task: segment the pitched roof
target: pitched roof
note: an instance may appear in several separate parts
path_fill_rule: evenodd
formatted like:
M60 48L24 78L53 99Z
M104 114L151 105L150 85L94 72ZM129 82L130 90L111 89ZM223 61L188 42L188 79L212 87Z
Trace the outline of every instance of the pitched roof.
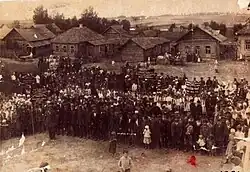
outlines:
M17 31L23 38L29 42L45 40L52 39L54 36L54 34L52 38L52 35L48 29L45 30L43 27L43 29L39 28L41 29L36 28L22 29L13 28L13 30Z
M167 39L173 42L177 40L185 34L188 32L175 32L165 31L161 31L158 35L158 37L162 37Z
M130 39L137 44L139 46L145 50L155 47L157 45L159 45L165 43L170 42L170 41L164 38L150 37L138 37Z
M101 35L97 33L86 27L74 27L59 35L51 41L54 43L79 43L94 40L100 39L104 39L105 38Z
M128 38L106 38L104 39L94 40L88 41L90 44L95 45L99 45L112 44L116 44L123 45L130 39Z
M5 25L3 25L0 29L0 39L2 39L12 30L9 28Z
M227 40L227 38L215 30L214 30L211 28L207 26L198 26L194 28L194 30L197 29L199 29L206 33L215 39L220 42L223 42ZM189 30L186 34L182 35L177 41L181 40L181 39L189 33L193 31L191 30Z
M59 33L63 31L54 23L52 23L51 26L55 31L55 32Z
M227 37L224 36L215 30L214 30L211 28L207 26L206 27L202 26L199 26L199 28L205 32L210 35L214 38L220 42L223 42L227 40Z
M50 43L50 41L46 40L41 40L43 41L39 41L29 42L29 45L32 47L40 47L45 45L49 45Z
M237 35L250 35L250 26L248 23L247 25L237 32Z
M111 26L105 31L104 32L104 33L110 29L113 29L114 30L118 33L125 37L127 37L131 38L133 36L129 35L129 34L125 29L124 30L122 25L113 25Z
M49 39L51 39L55 38L55 34L48 29L46 25L40 24L39 25L35 25L31 27L34 28L36 30L45 37Z

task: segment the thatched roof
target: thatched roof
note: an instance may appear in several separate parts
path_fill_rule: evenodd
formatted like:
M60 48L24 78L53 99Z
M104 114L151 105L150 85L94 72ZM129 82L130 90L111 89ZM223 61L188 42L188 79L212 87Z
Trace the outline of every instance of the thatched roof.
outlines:
M86 27L74 27L59 35L54 39L51 41L54 43L65 43L65 44L86 42L89 41L101 39L103 39L105 38L101 35L97 33Z

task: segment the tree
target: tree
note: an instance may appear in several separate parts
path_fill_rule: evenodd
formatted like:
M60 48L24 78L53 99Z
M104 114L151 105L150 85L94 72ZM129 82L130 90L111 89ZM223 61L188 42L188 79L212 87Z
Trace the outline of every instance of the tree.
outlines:
M176 24L175 23L171 24L171 25L169 29L170 32L173 32L173 29L176 28Z
M209 22L204 22L204 26L209 26L210 25Z
M244 27L243 26L240 22L240 24L236 24L233 26L233 30L234 34L235 34Z
M86 26L91 29L99 33L100 33L104 30L103 25L101 22L102 21L100 17L99 19L97 12L94 11L93 7L88 7L88 8L84 10L85 11L81 14L81 18L79 20L79 24L84 24L82 25Z
M131 26L130 21L129 21L125 19L126 20L123 20L120 22L123 27L124 30L129 31Z
M39 6L34 10L33 21L35 24L47 24L51 23L51 19L48 13L48 10L47 9L43 9L45 8L41 5L42 6Z
M213 21L210 22L210 27L215 30L219 30L220 26L217 22Z
M52 19L53 23L54 23L60 28L63 30L67 30L67 26L68 28L64 15L62 14L57 13Z
M225 24L221 23L219 26L220 34L224 35L225 37L227 29L227 28Z
M210 23L206 22L203 24L206 26L208 26L214 30L218 30L221 32L219 33L225 36L226 34L227 28L225 24L224 23L220 23L220 24L214 21L210 21Z
M20 28L20 21L16 20L14 20L12 24L11 24L13 28Z
M188 26L188 30L191 30L195 28L195 25L192 23L191 22Z

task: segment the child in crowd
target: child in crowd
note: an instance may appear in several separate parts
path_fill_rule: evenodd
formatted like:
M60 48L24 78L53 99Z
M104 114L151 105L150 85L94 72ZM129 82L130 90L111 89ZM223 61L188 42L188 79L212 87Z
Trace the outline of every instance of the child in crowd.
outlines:
M116 133L114 132L115 131L111 132L111 137L110 141L109 152L112 153L113 157L116 153L117 142Z
M143 142L145 145L145 149L149 149L150 147L149 146L151 142L151 132L148 125L146 125L144 131L143 132L144 138Z
M199 149L202 154L204 151L207 151L206 146L205 148L206 144L206 141L204 137L202 136L204 135L199 135L199 139L197 141L198 151Z

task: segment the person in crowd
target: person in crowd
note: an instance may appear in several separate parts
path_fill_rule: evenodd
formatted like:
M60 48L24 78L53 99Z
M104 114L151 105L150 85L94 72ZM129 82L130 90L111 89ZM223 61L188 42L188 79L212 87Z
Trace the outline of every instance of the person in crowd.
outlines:
M235 129L231 129L230 131L229 140L226 151L225 156L226 154L226 163L229 162L229 161L232 157L235 145Z
M180 77L161 74L159 75L154 71L139 67L135 67L130 64L124 66L120 74L96 67L83 67L81 63L72 61L70 58L58 58L58 64L53 66L49 65L41 71L37 74L15 72L17 89L15 94L3 94L1 103L1 123L6 120L10 127L12 137L18 136L23 132L27 135L44 132L48 128L50 138L55 139L56 133L71 136L85 138L91 138L97 140L107 140L111 139L110 133L114 130L117 134L117 142L122 142L134 145L142 146L144 138L143 130L144 126L148 125L151 131L152 148L169 147L189 151L199 138L201 134L206 142L206 149L219 148L214 150L226 151L224 149L228 145L230 129L240 126L245 138L248 136L250 116L248 112L249 104L248 83L244 78L241 80L234 79L235 88L231 88L231 84L222 82L215 77L206 79L195 79L192 81L185 75ZM44 59L39 65L50 63L51 60ZM2 78L3 82L11 77ZM133 83L136 83L137 87L132 87Z
M144 130L143 133L144 137L143 142L145 146L145 149L149 149L150 148L151 140L151 134L152 134L148 125L146 125Z

